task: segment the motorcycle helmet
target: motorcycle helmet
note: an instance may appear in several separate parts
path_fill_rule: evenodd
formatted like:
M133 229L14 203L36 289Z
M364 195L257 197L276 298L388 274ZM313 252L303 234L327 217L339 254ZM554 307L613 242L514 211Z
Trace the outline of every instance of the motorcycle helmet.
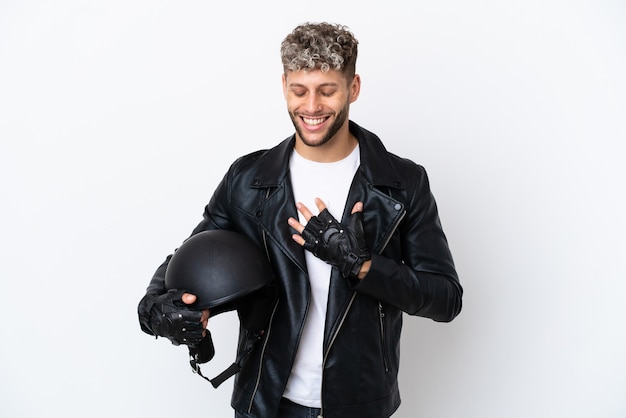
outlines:
M226 311L237 310L240 323L240 329L246 336L245 349L240 353L232 366L214 379L207 379L200 371L198 364L209 361L214 355L213 345L208 332L209 338L204 347L189 347L191 364L193 371L212 383L215 388L229 377L238 372L242 364L264 334L277 299L273 271L265 253L245 235L229 230L218 229L200 232L187 239L173 254L168 264L165 275L165 285L167 289L179 289L195 295L198 299L189 307L200 310L209 309L211 317Z
M266 256L260 248L244 235L233 231L220 229L200 232L187 239L172 256L166 269L165 280L165 288L184 290L197 296L197 301L191 306L195 309L209 309L212 315L236 308L236 301L262 288L274 280L274 275Z

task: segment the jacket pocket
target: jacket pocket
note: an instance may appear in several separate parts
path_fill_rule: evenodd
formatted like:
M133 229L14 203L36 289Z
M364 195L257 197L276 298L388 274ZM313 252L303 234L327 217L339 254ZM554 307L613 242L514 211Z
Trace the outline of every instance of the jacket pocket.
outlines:
M389 359L388 354L386 333L385 318L385 313L384 308L381 302L378 302L379 331L381 348L382 357L383 365L385 373L389 372Z

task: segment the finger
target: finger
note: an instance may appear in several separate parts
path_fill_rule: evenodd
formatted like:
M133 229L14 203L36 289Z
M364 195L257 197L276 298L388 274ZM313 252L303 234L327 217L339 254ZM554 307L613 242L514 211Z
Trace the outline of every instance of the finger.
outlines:
M182 296L182 301L186 304L193 304L196 300L197 299L195 295L188 293L184 293Z
M298 210L304 217L307 222L313 215L306 205L300 202L296 202L296 207Z
M202 311L202 315L200 321L201 322L204 329L206 329L208 325L209 314L209 310L207 309L206 309Z
M315 202L318 209L318 212L322 212L326 207L325 203L319 198L315 198Z
M363 210L363 203L359 201L360 202L356 202L352 209L351 214L358 212L362 212Z
M296 234L293 234L292 237L293 240L297 243L302 246L304 246L305 242L304 238L300 235Z
M291 216L288 220L288 224L293 228L299 233L302 233L305 227L301 224L300 223L299 221L292 217Z

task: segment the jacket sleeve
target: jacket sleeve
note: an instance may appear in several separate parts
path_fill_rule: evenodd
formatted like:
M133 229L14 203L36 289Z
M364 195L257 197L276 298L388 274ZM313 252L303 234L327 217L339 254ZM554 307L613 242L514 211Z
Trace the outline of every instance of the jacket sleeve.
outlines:
M426 317L441 322L449 322L460 313L462 305L462 290L444 232L441 225L435 200L431 192L427 175L423 167L418 166L418 175L412 192L406 195L406 214L398 229L401 251L401 260L386 257L385 253L372 255L372 262L369 272L356 287L357 290L398 308L409 314Z

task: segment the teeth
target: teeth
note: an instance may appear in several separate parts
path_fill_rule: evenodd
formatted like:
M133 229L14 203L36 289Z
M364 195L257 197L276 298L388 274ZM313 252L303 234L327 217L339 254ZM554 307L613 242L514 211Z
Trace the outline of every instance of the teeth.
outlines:
M310 118L303 118L303 121L308 125L318 125L324 122L325 119L323 118L316 119Z

